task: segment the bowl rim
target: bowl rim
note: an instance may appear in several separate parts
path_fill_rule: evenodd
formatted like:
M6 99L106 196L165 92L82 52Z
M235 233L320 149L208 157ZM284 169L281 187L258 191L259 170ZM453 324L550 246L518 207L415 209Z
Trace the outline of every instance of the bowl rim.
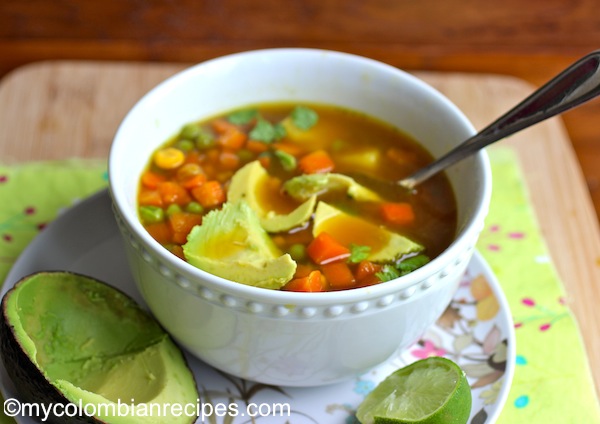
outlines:
M463 228L458 229L454 240L444 251L425 266L406 275L377 285L338 291L307 293L267 289L234 282L199 269L170 253L145 231L134 212L128 207L123 187L114 180L114 164L117 159L119 140L124 129L138 108L175 86L182 84L205 69L223 62L267 57L274 58L289 55L329 55L335 59L342 59L406 81L415 86L451 112L456 119L471 133L475 133L474 127L461 110L444 95L426 82L405 71L374 59L340 51L310 48L285 47L253 50L230 54L203 61L177 72L156 85L140 98L123 118L114 136L109 153L108 168L109 193L113 203L113 209L124 222L128 230L144 243L144 248L152 252L153 256L182 275L199 276L201 286L240 297L269 303L274 302L281 304L318 306L347 303L383 297L398 293L440 271L460 253L462 239L471 233L481 231L491 196L491 169L488 156L484 149L471 156L481 169L481 195L473 206L474 212ZM188 290L192 295L199 296L196 290Z

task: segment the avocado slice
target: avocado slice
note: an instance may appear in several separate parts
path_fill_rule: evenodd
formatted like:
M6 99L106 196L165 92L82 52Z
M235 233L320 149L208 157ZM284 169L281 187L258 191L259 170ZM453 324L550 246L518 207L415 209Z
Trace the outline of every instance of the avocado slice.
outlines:
M246 201L240 199L236 202L226 202L221 209L211 211L204 217L201 225L194 227L188 236L187 242L183 247L185 258L192 265L218 276L243 284L271 289L278 289L293 278L296 268L296 263L289 254L282 254L262 227L256 214Z
M259 161L252 161L237 171L233 176L231 180L227 195L228 200L234 202L242 199L246 201L251 208L255 211L259 218L261 226L267 231L272 233L286 231L304 224L310 219L314 210L316 203L316 196L309 196L301 200L305 201L297 207L291 212L283 214L278 213L269 208L264 207L260 199L260 190L266 190L267 185L268 174Z
M313 237L322 232L326 232L339 242L346 246L353 244L361 246L367 246L371 248L368 260L375 262L385 262L397 260L404 255L423 251L423 246L399 234L390 231L383 227L369 222L359 217L348 214L320 200L316 208L313 226Z
M352 199L359 201L382 201L381 197L373 191L359 184L352 178L345 175L334 173L324 173L320 174L305 174L292 178L284 183L283 190L296 200L304 200L330 190L345 190Z
M36 273L19 281L3 298L0 323L1 353L7 372L25 401L45 404L84 405L83 413L67 421L82 423L158 423L167 421L174 423L192 423L197 417L183 414L179 416L151 415L158 413L156 405L195 404L198 398L196 383L181 351L153 317L122 292L90 277L70 272L53 271ZM49 422L67 422L64 416L50 416ZM171 411L168 407L160 410L160 414Z

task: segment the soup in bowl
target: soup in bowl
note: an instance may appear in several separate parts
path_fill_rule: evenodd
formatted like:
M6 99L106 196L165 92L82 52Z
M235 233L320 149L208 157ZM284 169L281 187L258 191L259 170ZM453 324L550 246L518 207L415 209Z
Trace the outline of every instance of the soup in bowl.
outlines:
M212 274L240 283L259 287L292 291L315 292L357 288L384 282L419 268L441 253L453 241L456 228L456 206L452 189L445 175L435 176L417 190L407 191L394 183L431 160L429 153L413 140L392 126L360 113L335 106L277 103L249 106L200 121L185 124L175 136L155 151L140 178L138 213L142 223L151 236L178 257Z
M173 76L143 97L124 119L114 139L109 162L109 178L116 219L123 234L133 277L152 313L183 347L214 367L240 377L271 384L305 386L331 383L360 375L416 341L447 307L473 252L489 202L490 180L487 158L482 152L409 192L393 184L474 133L471 125L455 106L426 84L402 71L368 59L336 52L301 49L274 49L237 54L202 63Z

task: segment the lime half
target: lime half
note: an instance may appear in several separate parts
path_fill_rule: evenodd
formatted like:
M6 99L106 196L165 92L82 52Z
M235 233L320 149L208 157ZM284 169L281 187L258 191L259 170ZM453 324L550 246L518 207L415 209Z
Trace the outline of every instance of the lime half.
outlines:
M429 357L409 365L394 372L383 381L366 397L357 410L356 415L361 424L396 424L400 423L423 424L462 424L467 423L470 413L472 400L470 387L463 370L455 363L448 359L440 357Z

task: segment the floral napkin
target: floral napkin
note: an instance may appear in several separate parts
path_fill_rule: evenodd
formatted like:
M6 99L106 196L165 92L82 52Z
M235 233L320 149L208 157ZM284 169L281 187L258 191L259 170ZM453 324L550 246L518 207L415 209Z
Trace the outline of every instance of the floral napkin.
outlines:
M600 409L591 376L586 355L577 324L568 306L567 295L552 263L530 204L514 151L506 147L495 146L488 149L492 166L493 188L489 214L477 247L492 269L506 296L514 322L516 339L516 360L514 377L508 399L498 423L600 423Z
M563 287L552 264L532 211L514 153L506 147L491 147L489 151L492 167L494 189L489 214L478 244L478 249L491 267L506 295L515 324L516 344L516 358L514 380L498 423L577 423L600 424L600 409L576 321L570 311ZM0 281L3 281L18 255L39 232L62 211L107 185L105 160L68 160L60 161L27 163L0 167ZM0 412L0 424L14 422Z

